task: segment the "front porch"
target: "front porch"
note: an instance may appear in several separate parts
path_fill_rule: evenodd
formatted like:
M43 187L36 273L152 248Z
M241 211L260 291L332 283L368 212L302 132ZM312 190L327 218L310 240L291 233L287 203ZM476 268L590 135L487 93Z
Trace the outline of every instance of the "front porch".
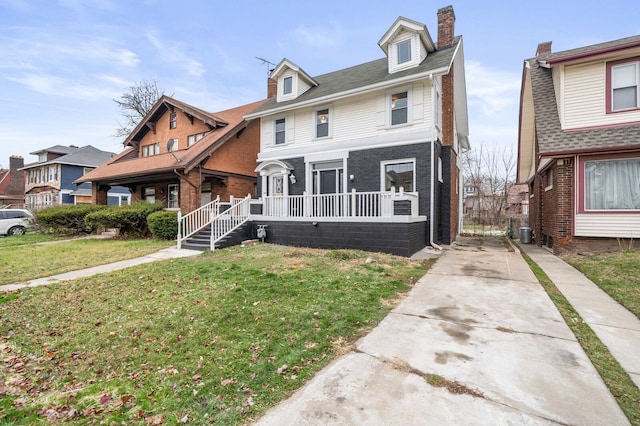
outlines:
M210 249L215 248L218 241L226 236L225 232L230 232L247 222L243 229L245 239L262 238L265 242L303 247L333 249L358 249L384 252L408 257L423 248L428 242L428 217L418 215L419 194L391 191L381 192L354 192L335 194L310 194L282 196L264 196L258 199L233 200L229 203L212 204L207 207L183 217L180 227L180 234L186 238L204 229L217 230L211 240ZM221 226L218 222L233 224L220 233ZM256 231L260 228L265 229L264 237ZM235 218L237 210L239 217Z

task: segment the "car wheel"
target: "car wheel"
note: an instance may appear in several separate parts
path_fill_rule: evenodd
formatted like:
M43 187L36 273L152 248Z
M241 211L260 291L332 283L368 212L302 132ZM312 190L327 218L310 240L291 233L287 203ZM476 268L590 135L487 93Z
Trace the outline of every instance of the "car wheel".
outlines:
M24 227L20 226L14 226L8 230L8 235L23 235L26 233L26 229Z

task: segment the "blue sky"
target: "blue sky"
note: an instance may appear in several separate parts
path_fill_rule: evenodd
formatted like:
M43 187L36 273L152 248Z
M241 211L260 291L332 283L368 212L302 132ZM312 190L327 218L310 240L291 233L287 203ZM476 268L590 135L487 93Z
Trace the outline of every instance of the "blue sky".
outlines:
M534 55L538 42L551 40L553 52L640 34L637 1L507 1L500 0L441 2L419 0L385 1L236 1L184 0L179 2L160 0L0 0L0 165L7 167L10 155L22 155L28 164L37 158L28 153L57 144L91 145L104 150L118 152L123 148L120 140L113 137L121 113L112 99L119 97L130 85L141 80L154 80L166 93L205 110L216 111L255 101L266 96L267 67L254 57L259 56L277 64L285 56L314 76L383 57L377 41L400 15L426 24L435 41L437 37L436 11L452 3L456 16L456 34L464 36L471 146L482 143L515 150L517 139L518 103L523 60Z

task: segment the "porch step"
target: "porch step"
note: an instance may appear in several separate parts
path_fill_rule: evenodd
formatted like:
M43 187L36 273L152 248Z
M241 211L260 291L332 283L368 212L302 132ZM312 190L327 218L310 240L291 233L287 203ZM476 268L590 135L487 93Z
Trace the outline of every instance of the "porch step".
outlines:
M215 244L215 249L219 249L241 244L245 240L247 239L247 233L250 228L250 223L246 222L241 226L230 233ZM183 248L187 249L203 251L210 249L211 228L205 228L188 239L182 244Z

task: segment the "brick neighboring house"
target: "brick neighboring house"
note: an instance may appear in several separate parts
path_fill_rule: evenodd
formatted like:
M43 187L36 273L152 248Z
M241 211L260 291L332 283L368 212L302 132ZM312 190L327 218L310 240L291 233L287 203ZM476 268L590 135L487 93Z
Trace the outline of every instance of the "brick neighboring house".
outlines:
M259 121L246 120L242 117L262 104L264 100L224 111L210 113L167 96L162 96L124 142L125 150L75 182L79 183L92 182L92 195L94 204L105 204L107 192L116 185L127 187L131 193L133 201L145 200L150 202L159 201L167 209L178 209L185 213L191 212L219 196L221 200L227 200L231 197L244 197L255 192L256 173L254 172L257 153L259 149Z
M640 237L640 35L556 53L551 53L551 42L540 43L535 57L524 62L520 104L518 167L518 182L528 183L531 196L529 218L536 244L549 246L558 255L580 252L604 252L629 247L632 240Z
M22 157L18 156L11 156L9 159L9 169L0 169L0 207L3 206L17 205L21 207L24 203L25 184L24 171L21 170L24 165L24 161Z
M282 244L326 248L359 248L408 256L430 244L451 243L459 233L461 222L462 188L460 151L469 148L465 74L462 38L454 35L455 16L452 6L438 10L438 38L435 44L425 25L400 16L383 35L378 44L384 54L383 58L326 74L313 77L285 57L271 74L276 95L246 118L259 118L261 126L258 165L260 202L253 204L251 219L256 225L267 225L267 241Z
M32 152L31 154L38 156L38 161L28 164L23 167L25 183L24 199L26 208L33 210L64 204L75 204L90 203L90 182L77 186L74 181L93 170L101 164L113 157L115 153L100 150L90 145L82 146L84 147L55 145L51 147ZM126 188L114 187L106 195L105 202L114 205L128 202L129 193Z

